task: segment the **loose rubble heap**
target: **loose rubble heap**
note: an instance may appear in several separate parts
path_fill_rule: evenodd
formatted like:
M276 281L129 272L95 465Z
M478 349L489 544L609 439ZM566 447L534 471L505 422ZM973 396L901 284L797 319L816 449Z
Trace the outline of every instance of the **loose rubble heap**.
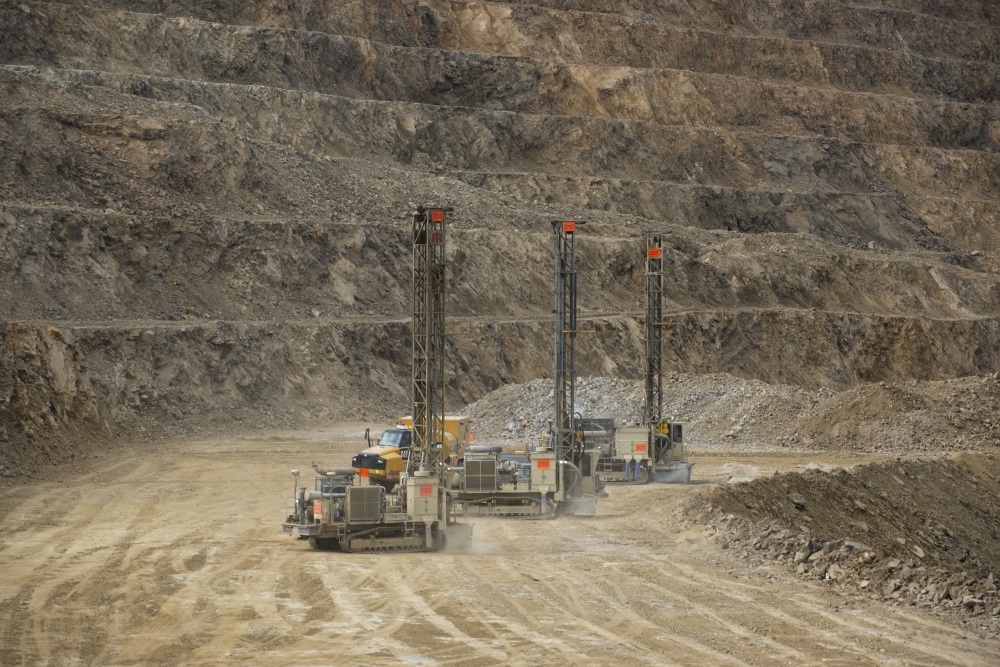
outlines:
M466 407L463 413L469 415L478 441L513 445L534 443L540 435L548 432L553 412L553 380L542 378L527 383L506 385ZM577 379L575 409L584 416L613 416L617 423L638 423L641 411L642 391L641 383L615 378L593 377Z
M954 457L873 464L831 474L813 470L802 473L781 474L738 484L722 485L706 497L693 501L688 514L719 526L718 541L724 549L758 564L778 564L793 568L798 575L883 598L894 604L960 611L973 616L992 617L1000 630L1000 596L996 587L1000 571L1000 454L965 454Z
M732 549L735 543L742 546L742 556L758 563L776 562L794 564L797 575L872 593L887 600L919 607L941 607L967 610L974 615L1000 616L1000 599L993 569L982 564L982 559L972 554L967 555L963 563L967 569L956 571L940 566L926 566L922 560L923 548L913 547L913 554L908 558L889 557L884 550L851 540L840 539L824 542L774 524L761 528L755 524L745 523L732 514L722 517L722 523L730 524L726 535L718 539L724 548ZM943 527L940 534L945 537L951 537Z
M814 391L720 374L705 375L677 374L670 377L665 390L665 412L671 419L688 423L689 444L694 450L761 451L801 451L834 450L911 453L974 450L991 450L1000 444L1000 375L927 382L876 383L838 391L824 387ZM539 434L547 432L552 408L552 380L540 379L528 383L506 385L465 408L481 442L524 444L535 442ZM583 416L615 418L618 424L637 424L642 410L642 382L603 377L586 377L578 379L576 409Z

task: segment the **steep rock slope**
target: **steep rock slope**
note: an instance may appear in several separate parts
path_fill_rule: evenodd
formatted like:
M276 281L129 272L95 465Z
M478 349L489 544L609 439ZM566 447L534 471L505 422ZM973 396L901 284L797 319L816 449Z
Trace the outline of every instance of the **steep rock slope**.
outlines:
M384 419L405 408L408 393L409 211L417 201L453 204L451 400L460 405L504 384L545 376L550 364L550 219L586 218L579 242L582 310L597 332L583 342L582 373L631 377L640 369L641 231L654 228L668 233L670 367L687 373L719 372L811 388L913 378L932 380L993 373L1000 369L997 193L1000 189L1000 31L993 3L753 3L648 1L422 2L26 2L0 6L0 100L0 202L0 302L6 315L0 351L0 433L11 460L75 448L82 437L112 438L141 429L227 428L233 414L249 426L337 418Z

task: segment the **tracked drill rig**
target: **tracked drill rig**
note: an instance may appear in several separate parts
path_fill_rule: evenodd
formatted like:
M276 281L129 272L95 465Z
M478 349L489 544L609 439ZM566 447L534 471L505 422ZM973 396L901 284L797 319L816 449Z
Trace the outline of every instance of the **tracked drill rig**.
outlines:
M597 499L603 495L603 485L596 469L600 451L585 450L577 436L574 412L575 382L575 340L577 333L576 277L574 240L578 222L556 221L552 223L555 236L555 361L554 418L549 435L536 451L521 455L503 455L499 447L473 446L466 451L464 476L458 497L470 514L530 518L544 518L563 513L586 516L595 516Z
M570 508L580 508L575 513L596 513L596 498L603 493L603 484L597 468L600 452L586 449L577 429L575 406L576 370L575 361L575 342L579 330L577 324L577 276L575 262L575 237L578 223L571 221L552 221L555 237L555 362L554 419L551 429L551 441L558 460L567 462L567 469L577 469L580 480L567 502Z
M664 413L663 374L664 315L663 304L664 298L663 241L661 233L647 232L646 237L646 256L645 353L646 365L644 379L645 393L643 409L643 424L646 428L651 473L654 483L690 483L692 463L688 461L684 438L684 426L680 423L667 421Z
M683 424L665 420L663 405L664 282L662 233L648 232L644 236L645 245L644 398L640 427L605 427L605 431L591 440L600 442L602 454L599 464L600 472L612 482L646 483L650 480L662 483L686 483L690 481L690 471L693 464L687 461ZM596 424L602 420L591 420Z
M393 492L389 493L381 485L354 485L354 468L325 470L314 467L317 475L314 491L298 486L298 471L292 471L298 491L294 499L294 510L282 525L285 533L308 538L312 547L353 552L390 551L434 551L450 543L471 541L471 526L455 521L451 486L458 476L449 473L445 465L444 430L444 380L446 261L445 248L447 207L420 207L413 216L413 261L412 438L406 472Z

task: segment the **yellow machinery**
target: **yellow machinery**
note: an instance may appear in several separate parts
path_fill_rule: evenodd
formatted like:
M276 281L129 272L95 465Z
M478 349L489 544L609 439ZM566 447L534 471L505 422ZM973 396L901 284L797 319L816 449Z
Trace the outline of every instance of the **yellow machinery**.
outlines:
M369 447L352 458L351 465L361 477L368 477L370 483L378 484L390 492L400 481L401 475L406 472L408 459L411 451L413 423L410 415L399 419L396 426L383 432L378 443ZM444 434L439 433L436 440L443 442L444 452L444 459L448 465L454 467L463 465L465 451L468 445L469 429L469 418L462 416L444 416Z

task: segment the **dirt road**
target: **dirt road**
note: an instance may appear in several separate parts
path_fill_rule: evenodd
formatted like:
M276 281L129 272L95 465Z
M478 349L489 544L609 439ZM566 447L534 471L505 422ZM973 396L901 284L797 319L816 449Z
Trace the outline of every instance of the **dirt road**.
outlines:
M677 529L677 518L684 500L729 477L805 465L807 456L716 456L700 459L695 469L699 483L686 487L614 487L594 520L566 519L543 522L476 520L474 547L467 553L369 556L319 552L279 532L286 498L293 491L289 469L343 463L361 440L351 425L334 431L162 445L65 468L65 480L7 487L0 498L0 664L400 664L640 664L723 665L819 664L1000 665L1000 642L975 636L948 617L884 606L858 597L838 595L817 582L801 583L785 570L747 569L713 544L705 528ZM846 465L861 459L827 453L821 462Z

